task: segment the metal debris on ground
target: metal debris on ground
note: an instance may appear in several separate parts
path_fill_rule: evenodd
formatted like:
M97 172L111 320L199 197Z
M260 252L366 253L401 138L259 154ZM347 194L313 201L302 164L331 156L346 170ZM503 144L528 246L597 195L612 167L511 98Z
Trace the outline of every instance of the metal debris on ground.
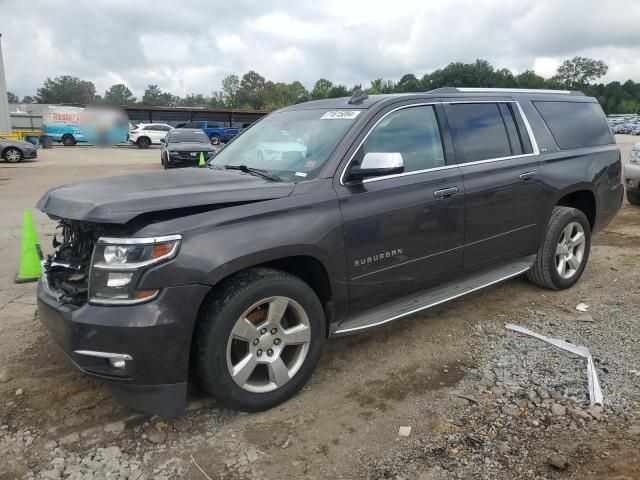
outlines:
M580 303L574 308L580 312L587 312L589 308L589 305L585 303Z
M505 328L509 330L536 338L564 350L580 356L587 360L587 371L589 394L591 406L603 404L603 397L593 360L588 348L576 345L560 339L550 338L527 329L523 327L511 324L506 324Z

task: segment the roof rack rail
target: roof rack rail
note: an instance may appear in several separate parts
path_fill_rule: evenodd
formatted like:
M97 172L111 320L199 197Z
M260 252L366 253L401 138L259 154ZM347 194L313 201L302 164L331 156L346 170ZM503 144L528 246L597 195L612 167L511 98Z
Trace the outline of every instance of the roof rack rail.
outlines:
M541 89L510 88L496 88L474 87L443 87L428 91L428 93L520 93L539 94L584 95L582 92L565 90Z

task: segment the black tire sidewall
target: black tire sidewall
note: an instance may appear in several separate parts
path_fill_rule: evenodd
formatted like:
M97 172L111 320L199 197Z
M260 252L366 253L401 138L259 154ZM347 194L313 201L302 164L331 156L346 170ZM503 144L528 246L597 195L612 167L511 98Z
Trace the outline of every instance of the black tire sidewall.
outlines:
M70 135L67 135L62 138L62 142L64 146L73 146L77 143L76 142L74 137Z
M211 138L211 144L214 145L219 145L221 142L221 140L219 136L217 135L213 135Z
M205 321L211 323L200 332L203 336L196 339L197 369L202 388L215 397L223 404L231 408L249 411L262 411L273 407L285 401L293 395L304 385L315 369L321 355L325 339L325 319L321 303L311 288L301 280L286 274L280 277L268 277L254 281L247 287L242 286L242 293L227 302L220 302L224 295L208 305ZM311 339L309 350L302 366L288 383L276 390L265 393L254 393L244 390L234 382L228 370L226 360L226 351L229 335L239 317L253 304L263 299L275 296L286 296L298 302L308 315L311 328Z
M139 148L144 149L148 148L149 147L151 143L150 140L145 137L141 137L136 142Z
M628 202L635 205L640 205L640 192L633 192L627 191L626 194Z
M557 223L555 228L549 231L546 246L549 250L547 253L545 261L549 262L548 268L554 285L560 290L569 288L575 284L581 277L588 262L590 253L591 233L591 227L585 215L579 210L571 208L562 214L562 222ZM580 224L583 228L585 235L585 250L580 267L574 275L567 279L561 277L556 268L556 258L555 251L564 229L568 224L574 221Z

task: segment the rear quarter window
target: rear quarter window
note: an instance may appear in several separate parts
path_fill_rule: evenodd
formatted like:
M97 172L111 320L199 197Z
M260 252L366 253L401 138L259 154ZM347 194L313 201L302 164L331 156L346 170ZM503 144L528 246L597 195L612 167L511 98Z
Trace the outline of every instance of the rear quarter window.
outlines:
M533 104L547 125L560 149L570 149L611 144L615 143L602 109L597 103L583 102L543 101L534 101Z

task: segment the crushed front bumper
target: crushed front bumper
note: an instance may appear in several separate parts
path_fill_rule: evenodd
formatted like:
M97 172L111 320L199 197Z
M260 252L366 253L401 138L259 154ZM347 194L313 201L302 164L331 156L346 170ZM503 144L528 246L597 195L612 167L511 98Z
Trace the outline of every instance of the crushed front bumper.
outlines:
M143 304L128 306L97 306L86 304L80 307L60 303L42 280L38 284L38 310L41 321L73 363L84 373L104 382L116 398L132 408L167 417L174 417L182 414L186 405L187 384L192 333L199 307L211 287L197 285L165 288L155 300ZM114 360L125 360L123 364Z

